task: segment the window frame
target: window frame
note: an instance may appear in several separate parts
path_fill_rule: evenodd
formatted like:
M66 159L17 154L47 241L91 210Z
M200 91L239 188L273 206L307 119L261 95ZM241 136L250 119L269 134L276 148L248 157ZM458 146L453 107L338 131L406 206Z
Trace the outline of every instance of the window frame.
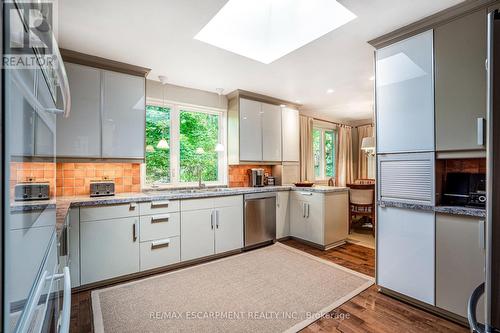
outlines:
M320 130L320 174L317 178L315 170L315 166L313 164L313 171L315 181L326 181L332 177L335 178L337 177L336 167L337 165L337 148L338 136L337 127L327 123L314 121L313 126L313 130ZM333 176L326 176L326 166L325 143L325 132L333 132L334 150L334 161ZM313 146L313 137L311 132L311 143ZM314 146L313 148L313 155L314 153Z
M170 129L169 150L170 158L170 183L146 183L146 161L141 164L141 185L142 189L154 189L169 188L190 187L197 186L199 182L182 182L180 179L180 111L203 113L215 115L219 116L219 135L218 142L222 144L225 148L223 152L219 152L218 165L218 175L219 179L216 181L203 181L204 184L211 186L222 186L227 185L228 174L227 143L226 123L227 113L226 109L201 106L171 101L167 101L163 102L161 99L147 98L146 102L146 106L153 106L170 108Z

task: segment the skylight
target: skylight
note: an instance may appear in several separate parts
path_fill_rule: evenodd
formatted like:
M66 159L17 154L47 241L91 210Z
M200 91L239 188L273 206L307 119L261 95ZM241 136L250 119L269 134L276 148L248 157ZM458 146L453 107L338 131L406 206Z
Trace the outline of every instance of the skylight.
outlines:
M356 18L354 14L335 0L229 0L223 7L194 38L204 42L237 54L268 64L328 33Z

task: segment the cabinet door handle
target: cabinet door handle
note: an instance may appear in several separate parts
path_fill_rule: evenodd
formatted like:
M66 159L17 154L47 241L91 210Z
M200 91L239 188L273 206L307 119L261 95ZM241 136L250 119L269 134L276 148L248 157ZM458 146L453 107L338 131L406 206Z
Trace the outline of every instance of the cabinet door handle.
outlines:
M169 203L171 203L168 201L158 201L154 202L151 202L151 208L160 208L165 207L165 208L169 207Z
M302 217L305 218L305 203L301 204L303 205L303 212Z
M211 228L213 231L214 227L214 211L212 211L211 214Z
M151 222L152 224L157 223L168 222L170 217L170 215L162 217L153 217L151 218Z
M219 226L219 211L217 210L216 209L215 214L216 227L218 230Z
M479 220L479 225L478 223L479 231L479 248L484 250L485 248L486 250L485 237L485 220Z
M136 206L136 203L130 203L129 208L129 210L135 210Z
M133 224L133 242L136 242L137 238L136 225L135 221Z
M170 242L170 239L167 239L163 240L153 241L151 244L151 250L159 249L161 248L168 247Z
M485 144L485 137L484 133L485 125L485 118L480 117L478 118L477 119L477 145L482 146L486 145Z
M310 206L307 202L306 206L307 204L306 208L307 206L307 218L309 218L310 212Z

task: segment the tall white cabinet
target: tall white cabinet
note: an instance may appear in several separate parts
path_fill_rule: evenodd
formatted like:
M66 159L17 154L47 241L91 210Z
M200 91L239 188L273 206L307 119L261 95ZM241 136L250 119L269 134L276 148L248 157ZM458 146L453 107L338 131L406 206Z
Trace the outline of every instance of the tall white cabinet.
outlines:
M434 122L434 106L433 31L429 30L423 33L378 50L376 54L376 97L377 119L377 153L392 153L426 151L434 151L435 147Z
M282 136L282 158L283 162L299 162L300 158L300 126L299 111L288 107L284 107L286 108L282 108L282 130L281 128Z
M431 305L435 305L435 215L433 209L435 202L435 181L434 80L433 31L430 30L377 50L376 55L376 106L378 175L377 180L379 205L377 209L377 283L382 287ZM428 210L411 209L414 204L427 206ZM397 202L402 208L391 207L390 202ZM385 207L384 200L389 207Z

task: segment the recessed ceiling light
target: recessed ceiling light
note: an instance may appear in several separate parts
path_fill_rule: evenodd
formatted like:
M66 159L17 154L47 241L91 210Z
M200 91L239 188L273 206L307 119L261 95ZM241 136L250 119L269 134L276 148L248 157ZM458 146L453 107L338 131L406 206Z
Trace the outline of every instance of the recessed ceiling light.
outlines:
M283 108L287 106L285 104L281 104L280 107Z
M238 0L229 0L222 8L194 38L204 42L234 53L268 64L334 30L356 18L356 15L335 0L262 0L258 1Z
M335 90L333 89L329 89L325 92L328 94L331 94L335 92Z
M370 81L374 81L375 79L374 75L373 77L372 75L369 79Z

